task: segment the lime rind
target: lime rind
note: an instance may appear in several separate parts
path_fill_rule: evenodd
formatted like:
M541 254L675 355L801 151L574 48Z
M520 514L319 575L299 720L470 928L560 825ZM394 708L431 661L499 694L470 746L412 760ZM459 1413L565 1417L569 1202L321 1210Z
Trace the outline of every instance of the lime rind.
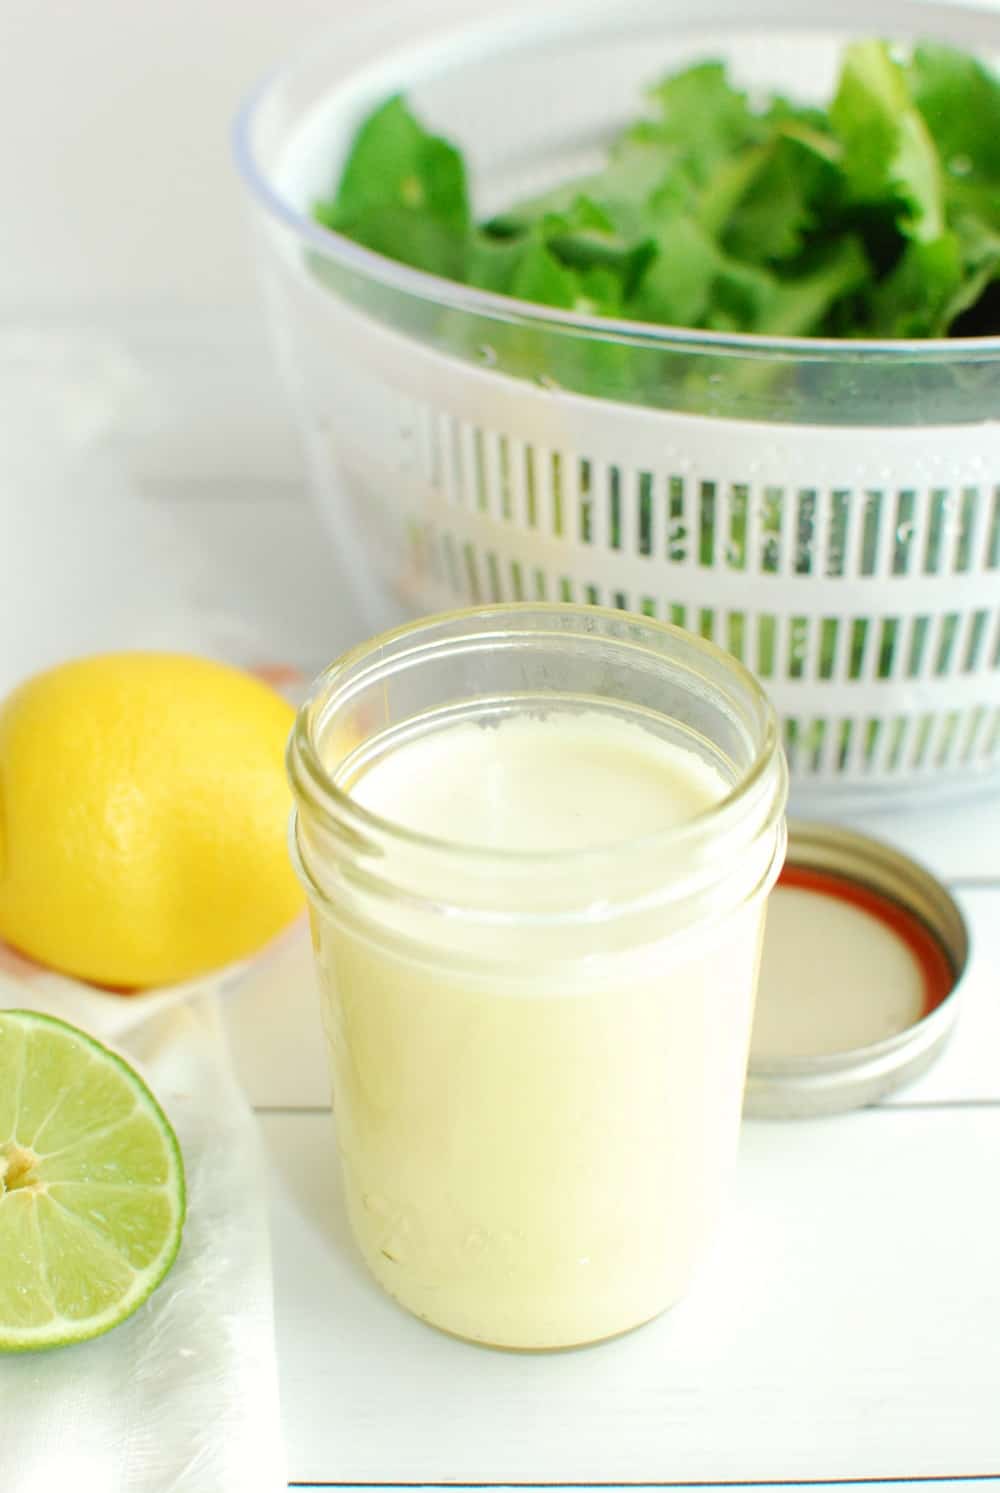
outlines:
M138 1074L117 1054L58 1018L27 1011L0 1011L0 1352L34 1351L84 1341L105 1333L134 1313L164 1279L178 1253L186 1210L184 1167L178 1140L162 1108Z

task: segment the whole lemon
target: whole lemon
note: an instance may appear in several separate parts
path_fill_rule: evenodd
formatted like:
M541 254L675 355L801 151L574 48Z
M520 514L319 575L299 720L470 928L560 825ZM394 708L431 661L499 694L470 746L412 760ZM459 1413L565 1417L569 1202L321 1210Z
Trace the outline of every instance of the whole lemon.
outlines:
M284 749L294 712L268 687L239 670L200 657L136 652L92 657L63 664L22 684L0 708L0 937L45 965L87 981L129 989L177 982L249 955L297 915L303 900L286 853L286 823L291 799L284 775Z

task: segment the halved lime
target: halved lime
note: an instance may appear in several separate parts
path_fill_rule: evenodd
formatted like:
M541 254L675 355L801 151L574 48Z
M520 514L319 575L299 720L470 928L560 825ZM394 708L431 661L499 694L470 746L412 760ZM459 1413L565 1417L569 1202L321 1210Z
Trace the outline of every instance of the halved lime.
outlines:
M141 1078L120 1058L81 1031L53 1018L24 1011L0 1011L0 1352L42 1349L89 1339L109 1330L135 1311L164 1278L178 1251L185 1213L184 1171L177 1139L163 1111Z

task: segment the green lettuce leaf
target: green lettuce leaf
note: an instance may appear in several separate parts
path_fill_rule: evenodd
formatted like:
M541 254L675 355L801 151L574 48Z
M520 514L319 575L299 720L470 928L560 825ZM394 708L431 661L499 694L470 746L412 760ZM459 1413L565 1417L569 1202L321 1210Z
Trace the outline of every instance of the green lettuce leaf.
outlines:
M919 44L906 55L882 40L864 40L846 48L835 93L828 109L776 96L751 100L718 61L707 60L669 75L649 91L647 112L611 142L603 168L512 204L477 227L472 220L464 159L455 146L426 129L400 97L388 99L360 127L334 192L314 207L317 220L386 256L484 289L560 309L687 327L782 336L901 338L983 334L1000 325L1000 81L976 59L935 43ZM557 376L536 364L546 348L576 388L589 376L628 390L630 377L648 381L651 359L605 343L587 353L564 337L556 354L536 328L498 337L519 370ZM674 377L669 357L661 364L664 380Z
M1000 81L981 63L970 55L940 44L923 43L915 48L907 73L914 103L924 119L940 152L946 172L960 179L974 173L1000 184Z
M664 79L650 91L650 98L658 107L658 117L646 127L649 136L678 149L686 168L697 181L705 181L716 164L749 145L759 142L766 135L766 126L751 110L746 93L733 86L723 63L710 60L687 68Z
M463 278L467 236L472 225L463 155L448 142L426 131L400 97L393 97L370 115L360 128L333 197L314 204L316 220L375 251L415 267L454 278Z
M903 209L897 223L904 234L924 241L939 237L943 226L943 186L939 156L927 125L910 98L905 70L892 56L885 41L863 41L847 48L836 95L830 109L830 120L843 149L842 168L847 195L857 203L898 202Z

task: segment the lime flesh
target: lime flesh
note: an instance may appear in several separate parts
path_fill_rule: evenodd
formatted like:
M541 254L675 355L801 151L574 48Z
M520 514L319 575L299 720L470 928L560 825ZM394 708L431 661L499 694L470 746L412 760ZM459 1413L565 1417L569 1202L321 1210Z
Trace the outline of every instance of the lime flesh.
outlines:
M0 1011L0 1352L42 1349L85 1340L106 1332L133 1313L164 1278L178 1251L185 1212L185 1186L181 1153L171 1125L146 1085L123 1060L77 1029L48 1016L20 1011Z

